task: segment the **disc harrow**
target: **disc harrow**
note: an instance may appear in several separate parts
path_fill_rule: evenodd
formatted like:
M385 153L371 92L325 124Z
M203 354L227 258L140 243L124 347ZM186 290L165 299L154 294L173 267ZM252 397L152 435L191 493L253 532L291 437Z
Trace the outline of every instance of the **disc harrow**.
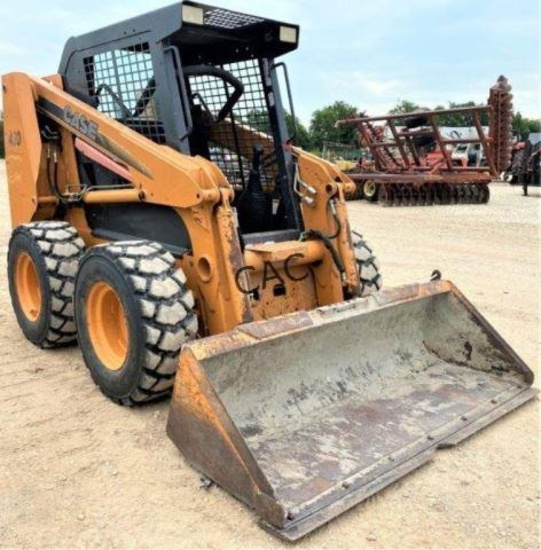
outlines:
M470 183L462 184L440 183L424 183L419 185L415 185L399 183L381 183L379 191L379 202L385 206L421 206L467 204L485 204L489 202L490 194L488 183Z
M355 125L358 131L361 145L369 149L373 165L365 168L364 161L347 174L356 184L357 192L349 195L347 200L354 200L360 197L389 206L443 205L452 204L487 204L490 198L489 183L499 176L498 167L507 162L512 111L512 98L511 89L505 77L500 77L490 91L489 105L434 110L424 109L413 112L338 120L337 125ZM444 128L445 119L450 115L461 118L469 130L462 135ZM377 187L368 194L362 192L364 187L369 182ZM489 136L482 123L489 118ZM464 147L456 154L459 145Z
M490 89L488 103L491 107L491 118L490 131L491 145L495 166L498 173L502 172L507 169L511 161L512 139L513 101L512 87L505 76L501 75Z

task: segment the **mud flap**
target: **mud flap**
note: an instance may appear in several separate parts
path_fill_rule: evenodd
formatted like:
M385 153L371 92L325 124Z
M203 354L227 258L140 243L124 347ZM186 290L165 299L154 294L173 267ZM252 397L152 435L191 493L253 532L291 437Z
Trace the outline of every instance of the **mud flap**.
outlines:
M197 341L182 350L167 428L169 435L191 464L257 511L264 527L286 540L296 540L430 460L436 449L457 443L534 397L532 372L450 281L435 281L382 291L368 297L271 320L243 325L231 332Z

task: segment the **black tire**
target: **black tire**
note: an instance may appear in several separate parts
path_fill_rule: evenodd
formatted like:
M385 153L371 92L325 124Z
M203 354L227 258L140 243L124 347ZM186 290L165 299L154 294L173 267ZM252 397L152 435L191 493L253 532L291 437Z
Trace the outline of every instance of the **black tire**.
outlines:
M416 127L424 126L428 124L428 117L418 116L416 117L412 117L405 119L404 124L405 127L409 129L418 128Z
M512 164L510 170L512 177L509 183L514 184L519 183L521 179L524 175L525 169L525 151L522 149L516 152L513 158Z
M424 147L430 147L436 143L436 141L434 137L430 135L421 135L417 136L413 136L412 138L413 145L417 148Z
M382 287L382 277L379 271L379 263L376 257L373 253L373 249L359 233L352 231L352 243L354 248L356 261L358 266L360 283L361 283L360 296L366 296L381 289Z
M76 328L73 309L74 284L80 259L84 252L85 245L75 229L66 222L52 221L39 221L18 226L13 232L10 240L8 254L8 277L11 300L18 323L27 339L39 347L49 348L67 345L76 342ZM19 288L21 283L17 276L17 270L22 260L29 261L32 266L33 276L27 283L36 292L34 314L31 314L23 297L23 289Z
M370 202L377 202L379 195L379 185L371 180L365 180L362 185L362 192L365 199Z
M379 203L385 206L392 206L393 202L392 187L390 184L381 184L379 189L378 198Z
M483 204L487 204L490 200L490 190L488 184L481 184L480 187L480 203Z
M118 404L128 406L145 403L169 395L174 382L180 349L183 343L196 336L198 328L193 295L186 285L186 278L182 270L177 268L173 256L157 243L145 241L128 241L93 247L82 258L75 288L75 313L79 329L78 338L85 362L95 383L105 395ZM100 357L100 347L93 341L88 304L90 292L97 284L104 284L113 290L121 304L124 315L127 336L126 349L120 364L112 369Z

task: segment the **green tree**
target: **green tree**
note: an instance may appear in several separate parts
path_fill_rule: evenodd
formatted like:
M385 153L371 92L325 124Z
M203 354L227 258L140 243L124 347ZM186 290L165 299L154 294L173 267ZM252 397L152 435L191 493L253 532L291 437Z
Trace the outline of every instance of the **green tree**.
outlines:
M529 133L534 132L538 133L541 132L541 119L530 119L526 118L525 120L527 125L528 131Z
M449 114L439 116L437 120L440 126L464 127L473 125L473 120L471 115L458 113L451 113ZM413 102L408 100L401 100L390 112L393 114L405 114L424 109L426 109ZM475 107L476 103L472 100L467 102L460 103L454 102L448 102L448 108L438 104L433 110L452 109L466 107ZM479 114L480 121L483 126L488 126L488 111L484 111Z
M541 119L530 119L522 116L520 112L517 112L514 116L512 126L513 131L517 137L521 140L525 140L528 136L529 133L536 132L541 132Z
M474 125L472 115L465 113L464 114L458 113L451 113L437 118L441 126L461 127L465 127ZM447 109L453 109L467 107L471 107L482 106L477 104L473 101L461 102L463 103L453 102L449 102ZM482 126L489 126L488 110L484 110L479 113L479 119Z
M396 105L390 112L392 114L402 114L414 112L423 109L419 105L411 101L407 100L400 100Z
M244 124L258 131L266 134L270 134L270 126L269 117L267 111L254 109L250 111L244 116L239 120Z
M267 111L261 110L252 110L243 118L243 123L263 133L270 134L270 123ZM297 131L293 141L297 145L306 150L309 150L311 146L310 134L306 128L296 116L296 129ZM292 136L295 131L295 126L293 123L293 117L289 112L284 111L286 123L290 136Z
M317 110L313 113L310 125L311 143L312 147L321 151L326 141L353 145L357 139L357 129L352 125L348 125L336 127L337 120L358 117L359 113L357 108L342 101L335 101L337 102Z
M285 114L286 123L290 136L294 136L293 143L298 146L305 150L310 150L312 146L312 142L310 133L306 127L302 124L298 117L295 117L296 127L293 121L293 117L290 113L286 111Z

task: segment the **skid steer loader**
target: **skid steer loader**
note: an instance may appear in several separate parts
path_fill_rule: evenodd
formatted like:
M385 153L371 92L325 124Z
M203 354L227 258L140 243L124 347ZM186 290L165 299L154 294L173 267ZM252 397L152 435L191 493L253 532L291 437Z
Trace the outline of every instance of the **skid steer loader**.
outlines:
M294 128L287 128L279 82L285 83L290 114L294 115L285 64L275 60L298 46L298 26L186 1L67 41L58 73L41 79L15 72L2 77L12 231L8 255L9 288L16 317L27 339L44 349L78 341L90 375L105 395L121 405L139 404L167 395L174 386L167 432L193 466L256 510L266 528L287 540L297 539L426 462L438 447L455 444L533 397L533 373L450 282L435 280L382 291L377 261L362 236L350 231L344 195L354 187L350 179L331 164L295 147Z

